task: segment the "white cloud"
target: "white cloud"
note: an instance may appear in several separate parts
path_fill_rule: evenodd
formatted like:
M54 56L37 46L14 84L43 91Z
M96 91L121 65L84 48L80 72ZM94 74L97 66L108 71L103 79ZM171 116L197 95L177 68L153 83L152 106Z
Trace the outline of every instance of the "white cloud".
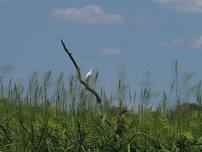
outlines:
M170 48L188 48L196 50L202 50L202 36L188 40L180 39L179 38L169 42L165 42L161 43L162 48L163 47Z
M162 47L171 48L184 48L188 47L187 44L187 42L185 40L178 38L175 39L169 42L162 42L161 45Z
M178 11L191 12L202 12L202 0L153 0L154 3L158 5L166 8L170 8L174 9Z
M200 36L200 37L193 40L192 41L192 46L193 48L202 50L202 36Z
M117 56L122 54L122 50L121 50L117 48L104 48L100 50L100 54L106 56Z
M109 14L104 11L101 7L94 5L90 5L85 7L79 8L73 8L59 9L55 9L52 13L52 17L61 19L68 22L80 23L91 24L113 24L120 23L122 20L122 15L118 14Z

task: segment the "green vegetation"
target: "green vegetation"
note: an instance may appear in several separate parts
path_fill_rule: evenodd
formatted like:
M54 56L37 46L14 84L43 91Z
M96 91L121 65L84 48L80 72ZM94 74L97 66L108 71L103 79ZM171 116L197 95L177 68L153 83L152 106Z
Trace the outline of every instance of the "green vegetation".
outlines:
M10 80L9 84L2 80L6 73L1 71L0 80L0 151L32 151L77 152L167 152L202 152L202 85L201 81L193 85L191 73L181 74L177 61L175 65L174 77L170 85L170 91L159 93L153 90L149 81L149 74L147 74L144 85L139 93L131 91L126 82L126 78L124 72L121 73L117 85L116 92L112 95L107 94L104 89L97 87L98 73L95 73L89 82L90 86L98 91L102 99L102 104L98 105L95 97L84 88L79 82L76 76L72 76L67 79L63 73L59 75L57 80L53 80L52 76L52 72L47 72L42 78L36 73L33 74L27 84L23 83L17 83ZM158 104L152 106L153 101ZM102 117L98 114L101 113Z

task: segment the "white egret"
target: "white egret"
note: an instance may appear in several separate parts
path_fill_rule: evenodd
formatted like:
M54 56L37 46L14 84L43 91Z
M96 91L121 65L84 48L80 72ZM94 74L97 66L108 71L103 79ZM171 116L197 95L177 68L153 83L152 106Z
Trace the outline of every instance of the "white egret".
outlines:
M86 73L85 78L85 79L87 82L92 75L93 71L92 69L91 69Z

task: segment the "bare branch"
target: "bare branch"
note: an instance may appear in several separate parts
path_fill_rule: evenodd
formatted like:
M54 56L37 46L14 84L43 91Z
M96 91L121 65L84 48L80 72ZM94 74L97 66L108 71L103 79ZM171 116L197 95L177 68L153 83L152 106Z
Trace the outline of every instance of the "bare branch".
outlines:
M79 81L82 80L80 72L80 69L78 65L72 55L66 47L62 39L61 38L61 42L65 51L66 52L73 63L76 69L78 75Z
M102 104L100 103L102 102L100 97L98 93L92 88L82 79L80 69L77 63L70 52L69 51L66 47L62 39L61 38L61 42L63 47L65 51L66 52L73 63L73 64L76 69L78 76L78 78L80 82L85 88L87 90L93 94L96 98L98 104Z
M102 102L100 97L98 93L88 85L85 81L81 80L80 82L85 86L86 90L87 90L93 94L96 98L99 105L101 102Z

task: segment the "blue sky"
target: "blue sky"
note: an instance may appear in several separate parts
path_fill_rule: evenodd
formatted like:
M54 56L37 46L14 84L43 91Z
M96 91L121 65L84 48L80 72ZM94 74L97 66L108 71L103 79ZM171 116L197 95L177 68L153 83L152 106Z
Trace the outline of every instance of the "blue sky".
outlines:
M115 83L118 78L119 69L120 65L124 65L128 74L128 83L133 87L140 87L146 71L150 71L154 87L159 88L167 87L172 77L172 67L176 59L187 70L195 73L195 79L202 79L202 59L202 0L143 0L139 1L131 0L108 0L96 1L92 0L84 1L80 0L56 1L46 1L36 0L32 1L22 0L18 1L8 0L0 0L0 65L8 64L16 67L13 73L13 77L28 77L33 71L46 72L51 69L56 73L64 70L68 73L72 73L74 68L68 59L60 43L60 39L62 38L79 63L83 72L87 71L91 68L100 70L101 76L101 85L108 87L115 86Z

